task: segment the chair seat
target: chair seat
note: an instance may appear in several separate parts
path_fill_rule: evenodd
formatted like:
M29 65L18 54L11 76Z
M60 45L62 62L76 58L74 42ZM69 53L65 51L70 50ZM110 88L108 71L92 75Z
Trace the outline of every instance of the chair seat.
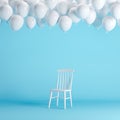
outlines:
M58 93L58 91L62 92L67 91L71 91L71 89L51 89L51 91L57 91Z

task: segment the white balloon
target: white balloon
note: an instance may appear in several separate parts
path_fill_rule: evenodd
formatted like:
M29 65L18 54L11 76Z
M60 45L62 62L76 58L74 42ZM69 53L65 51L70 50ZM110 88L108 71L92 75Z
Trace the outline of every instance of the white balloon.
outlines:
M57 11L53 10L54 11L51 11L48 13L47 18L46 18L48 23L50 26L54 26L57 22L59 17L59 15Z
M114 3L118 0L107 0L108 5L109 4Z
M9 0L9 4L16 12L16 9L17 5L22 1L20 0Z
M72 20L75 24L76 23L80 22L81 19L76 15L77 9L77 7L73 7L69 10L68 15Z
M48 8L44 3L40 2L40 3L35 5L34 10L35 14L38 19L40 19L44 18L48 10Z
M92 0L87 0L87 4L91 6L92 6Z
M103 8L105 4L106 0L92 0L92 3L95 8L95 9L99 10Z
M68 11L69 7L69 3L65 1L58 3L57 6L57 11L60 13L58 14L65 15Z
M78 5L77 11L77 15L83 19L86 19L89 15L90 9L88 5L80 5L79 7Z
M8 0L0 0L0 6L2 6L6 4L8 4Z
M6 3L7 5L8 1L9 0L0 0L0 3Z
M22 17L19 15L15 15L11 16L11 17L9 21L9 23L11 27L14 31L17 31L22 28L23 24L24 24L24 20L23 17Z
M88 24L92 24L95 20L96 18L96 14L95 10L91 9L90 10L89 15L86 19L86 21Z
M105 15L109 14L110 10L110 8L108 4L106 4L102 9L97 11L100 17L101 16L107 16Z
M87 2L87 0L75 0L78 2L76 3L82 4L86 4Z
M72 25L72 21L70 17L66 16L61 16L59 23L60 28L64 31L68 31L70 29Z
M26 23L29 29L30 28L31 29L35 27L36 23L36 19L34 17L30 16L28 16L26 20Z
M21 2L17 4L17 6L16 10L17 14L21 15L22 17L26 17L28 15L29 11L29 6L26 2L22 1Z
M23 0L25 1L30 5L34 5L38 3L39 3L40 0Z
M8 5L4 5L0 7L0 18L7 21L9 19L13 13L13 12L12 8Z
M57 0L58 2L58 4L62 2L72 3L74 1L72 0Z
M56 6L58 2L58 0L47 0L46 2L48 6L50 9L54 9Z
M116 19L120 19L120 4L116 4L112 6L112 11L111 9L112 14Z
M111 16L107 16L103 19L102 23L104 27L106 30L106 31L110 31L114 29L116 25L116 21L115 18L114 18Z

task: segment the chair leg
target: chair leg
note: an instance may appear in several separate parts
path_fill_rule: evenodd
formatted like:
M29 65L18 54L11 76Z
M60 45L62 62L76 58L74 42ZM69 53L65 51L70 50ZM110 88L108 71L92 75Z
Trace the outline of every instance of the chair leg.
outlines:
M70 102L72 108L72 91L68 92L70 93Z
M66 91L64 91L64 109L66 109Z
M52 96L52 90L50 93L50 96L48 108L50 108Z
M59 98L59 93L58 91L57 96L56 106L58 106Z

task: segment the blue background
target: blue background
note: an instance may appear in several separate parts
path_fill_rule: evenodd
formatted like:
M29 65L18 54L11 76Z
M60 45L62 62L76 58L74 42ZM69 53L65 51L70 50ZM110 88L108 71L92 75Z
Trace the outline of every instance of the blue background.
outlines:
M62 68L73 68L75 71L73 85L73 100L80 100L84 99L89 100L120 100L120 38L120 27L115 28L112 32L107 33L103 28L99 29L92 26L89 26L82 21L78 24L74 24L71 30L65 33L61 31L57 25L51 28L46 25L42 28L36 26L33 30L29 30L25 25L21 30L16 32L12 31L8 24L4 22L0 25L0 100L11 100L15 101L24 100L30 101L37 100L44 100L49 98L49 92L50 88L54 88L55 86L57 75L57 69Z

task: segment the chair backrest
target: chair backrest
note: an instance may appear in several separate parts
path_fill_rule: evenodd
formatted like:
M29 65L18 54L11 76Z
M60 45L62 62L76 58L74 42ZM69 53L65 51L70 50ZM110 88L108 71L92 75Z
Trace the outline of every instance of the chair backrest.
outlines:
M59 69L58 72L58 76L57 85L57 89L63 90L68 89L72 89L73 73L75 71L71 69Z

